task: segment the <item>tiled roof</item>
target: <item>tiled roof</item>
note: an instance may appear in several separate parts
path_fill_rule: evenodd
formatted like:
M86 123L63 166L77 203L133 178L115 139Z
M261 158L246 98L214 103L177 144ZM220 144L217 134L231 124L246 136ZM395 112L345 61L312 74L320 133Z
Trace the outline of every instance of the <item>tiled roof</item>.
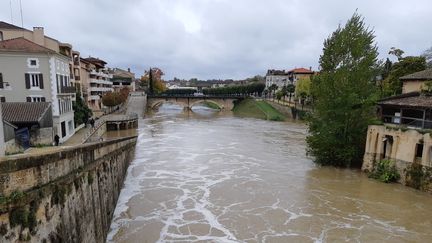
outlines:
M14 124L17 123L36 123L40 121L40 120L48 110L51 106L51 103L47 102L7 102L1 103L2 111L2 115L4 120Z
M401 77L400 80L432 80L432 68L417 72Z
M1 21L0 22L0 29L12 29L23 30L23 28L17 26Z
M432 96L428 95L421 94L420 92L412 92L404 94L397 96L395 96L384 99L377 103L380 105L389 105L396 106L411 107L415 107L432 108Z
M42 53L40 52L47 53L55 53L54 51L37 44L22 37L18 37L20 38L16 38L7 40L0 41L0 51L6 51L23 52L27 52Z
M85 61L95 64L95 63L104 65L107 64L106 62L98 58L90 57L86 58L83 58Z
M292 73L313 74L314 72L312 70L304 68L296 68L291 70L288 72Z

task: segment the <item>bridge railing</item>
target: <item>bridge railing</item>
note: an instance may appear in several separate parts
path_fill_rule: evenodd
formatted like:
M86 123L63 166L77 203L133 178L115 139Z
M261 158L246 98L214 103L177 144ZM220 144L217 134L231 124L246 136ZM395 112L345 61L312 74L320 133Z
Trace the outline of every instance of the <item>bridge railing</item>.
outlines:
M218 95L196 95L178 94L165 94L149 95L148 93L147 97L150 98L242 98L249 97L249 95L237 94L228 94L222 95L224 94Z

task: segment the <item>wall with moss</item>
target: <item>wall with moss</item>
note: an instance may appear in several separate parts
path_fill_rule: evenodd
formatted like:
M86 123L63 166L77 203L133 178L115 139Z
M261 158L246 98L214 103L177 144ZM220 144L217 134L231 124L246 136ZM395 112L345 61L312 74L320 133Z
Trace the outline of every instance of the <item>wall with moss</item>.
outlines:
M18 242L22 241L35 242L104 242L128 166L133 156L137 137L129 137L102 142L86 144L55 152L35 156L21 155L6 159L0 160L0 242Z
M432 138L429 130L417 130L391 125L370 125L368 129L364 156L363 161L362 170L366 172L373 172L379 161L385 158L389 160L393 161L400 176L399 182L405 185L426 191L432 192ZM416 150L419 144L423 147L421 154L416 154Z

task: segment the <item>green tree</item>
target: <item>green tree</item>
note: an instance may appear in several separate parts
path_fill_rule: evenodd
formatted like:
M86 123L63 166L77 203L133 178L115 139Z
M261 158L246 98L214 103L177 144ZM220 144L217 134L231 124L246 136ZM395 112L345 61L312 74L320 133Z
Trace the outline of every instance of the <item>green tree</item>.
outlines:
M268 89L271 95L273 92L273 98L275 94L275 93L278 88L279 87L275 84L272 84L272 85L268 87Z
M384 96L388 96L400 94L402 93L402 82L400 81L400 77L416 72L426 69L426 62L425 57L419 56L408 56L402 58L397 62L392 65L391 70L388 76L384 81Z
M77 92L76 95L76 101L73 102L74 118L75 127L79 126L79 125L87 122L88 118L92 116L92 112L82 98L79 92Z
M430 48L424 51L422 55L426 60L428 68L432 68L432 47L430 47Z
M291 103L292 94L294 93L296 89L295 85L291 84L288 84L286 87L286 91L289 95L289 103Z
M298 79L295 91L297 97L302 97L300 98L304 99L310 96L311 83L311 79L309 78L303 78L299 80Z
M348 167L361 165L366 136L367 126L374 118L374 107L376 87L373 82L376 71L378 51L374 40L374 32L366 27L361 16L356 13L347 22L344 27L339 26L324 42L323 53L319 60L321 71L314 79L311 86L311 93L314 98L314 111L308 119L309 130L310 134L307 138L308 154L314 156L314 161L319 164Z

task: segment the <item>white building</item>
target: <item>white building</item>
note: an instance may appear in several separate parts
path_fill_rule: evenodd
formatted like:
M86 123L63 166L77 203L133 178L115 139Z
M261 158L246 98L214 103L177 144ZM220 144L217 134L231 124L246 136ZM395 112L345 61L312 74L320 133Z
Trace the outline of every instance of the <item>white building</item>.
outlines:
M12 39L0 41L0 97L2 102L49 102L52 104L53 128L54 133L59 135L61 142L65 141L74 134L75 129L74 124L74 113L72 107L72 101L75 96L75 88L71 85L69 64L70 58L52 50L21 37Z
M277 85L278 89L282 89L281 88L289 83L289 74L283 70L276 70L270 69L272 70L268 70L266 76L266 87L267 89L274 84Z

